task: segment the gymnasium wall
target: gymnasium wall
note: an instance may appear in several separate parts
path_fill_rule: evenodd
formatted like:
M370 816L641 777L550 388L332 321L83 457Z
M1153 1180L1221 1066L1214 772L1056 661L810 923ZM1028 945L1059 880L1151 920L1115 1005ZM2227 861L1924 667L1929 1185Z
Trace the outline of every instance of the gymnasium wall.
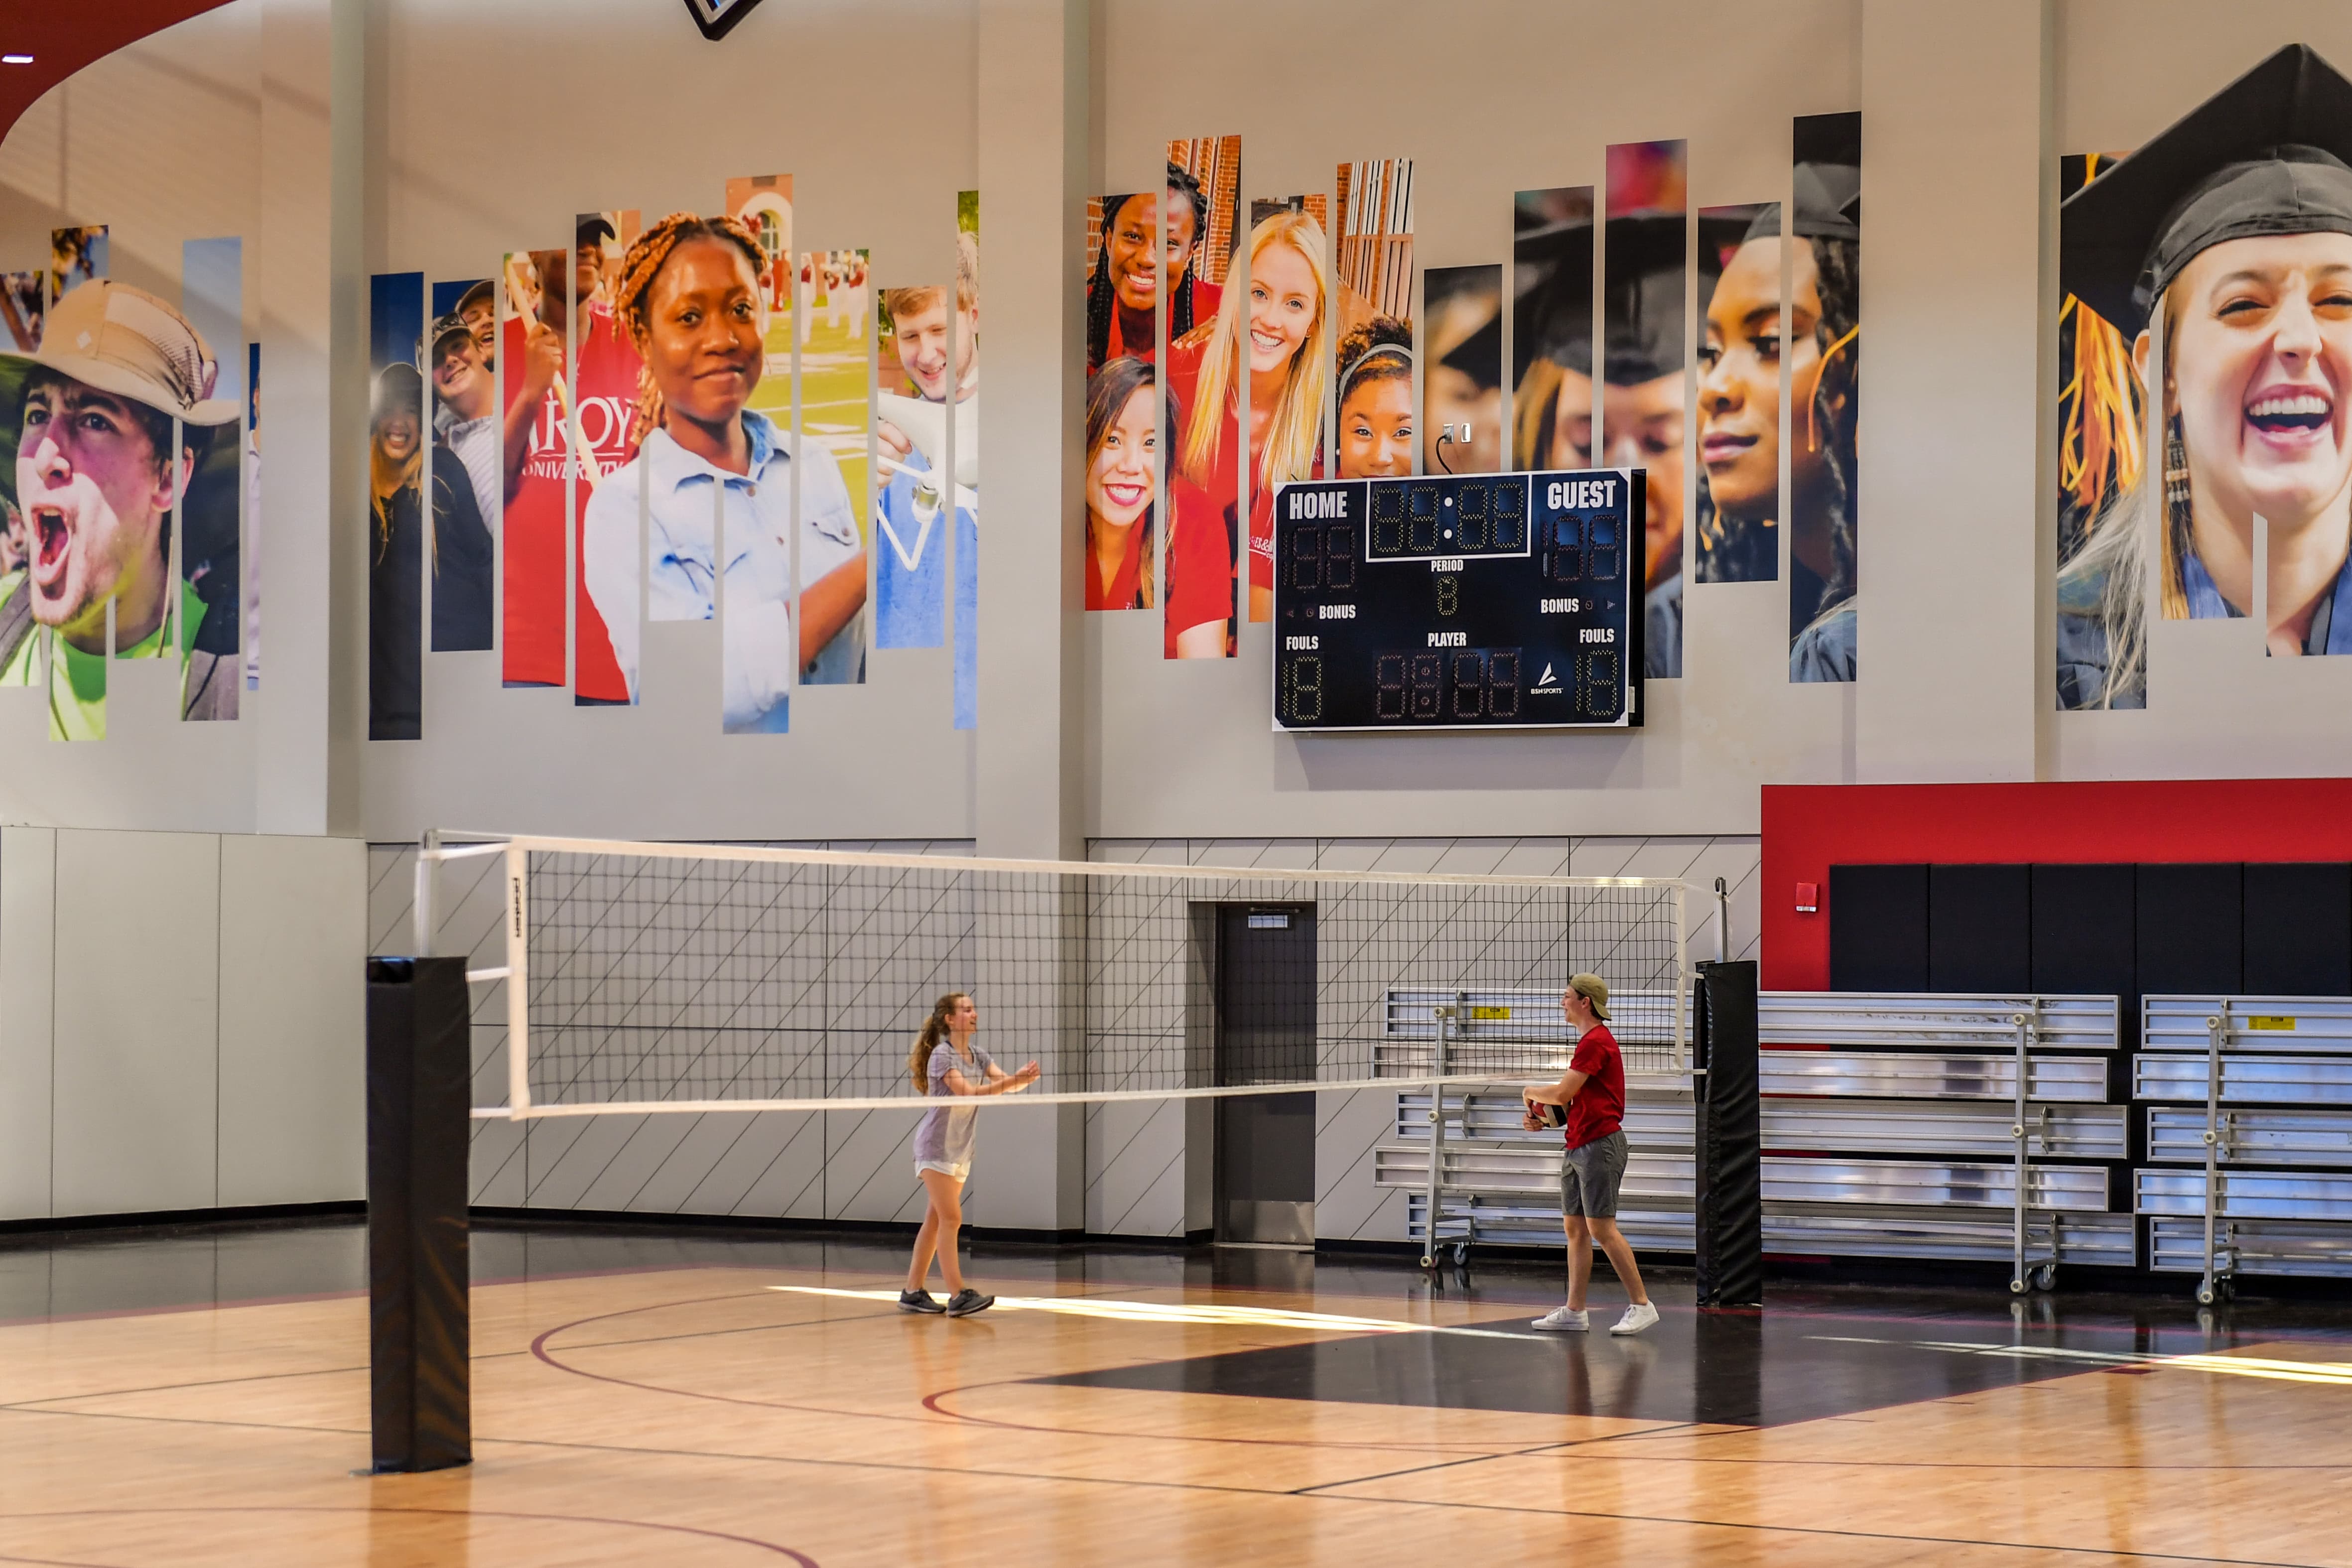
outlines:
M1111 837L1755 832L1766 784L2324 774L2345 754L2347 671L2330 660L2264 660L2246 622L2158 624L2147 712L2055 713L2048 672L2049 169L2062 152L2130 146L2275 46L2298 39L2352 61L2352 26L2336 6L2011 0L1959 12L1867 0L1753 6L1489 4L1433 16L1400 2L1350 14L1234 5L767 6L713 46L663 5L620 0L523 0L488 8L407 0L239 0L93 65L28 111L0 147L0 248L31 265L54 224L112 225L117 276L170 291L184 239L231 233L249 239L247 320L264 349L264 476L266 674L239 724L175 725L157 668L118 669L113 733L91 748L44 743L33 694L0 690L0 814L34 823L410 835L432 822L665 837L961 837L1048 815L1055 849ZM1178 666L1160 658L1157 616L1076 615L1067 521L1012 508L984 574L981 728L951 728L945 650L877 649L864 686L803 690L788 737L716 732L717 638L708 626L650 626L646 701L627 711L577 710L559 692L500 690L490 654L429 656L422 742L363 742L359 478L324 437L355 405L321 355L362 324L353 289L379 270L474 278L592 207L712 206L730 173L792 171L802 245L867 247L877 284L945 276L952 265L951 203L1006 154L986 251L1011 289L1062 267L990 319L990 348L1008 363L989 411L1007 487L1070 502L1067 283L1083 235L1060 195L1147 182L1170 134L1240 134L1244 194L1327 189L1335 162L1380 150L1414 157L1422 267L1504 260L1514 188L1596 180L1609 142L1685 138L1695 205L1783 195L1790 118L1858 108L1864 115L1870 389L1864 438L1859 682L1793 686L1775 662L1784 584L1696 584L1689 597L1685 676L1654 685L1643 730L1612 734L1284 736L1268 728L1266 627L1244 626L1238 658ZM1076 116L1079 142L1052 156L1019 157L1040 89ZM686 82L697 105L743 103L722 138L667 134ZM1275 33L1313 50L1314 69L1253 70L1234 49ZM1066 81L1024 38L1069 46Z

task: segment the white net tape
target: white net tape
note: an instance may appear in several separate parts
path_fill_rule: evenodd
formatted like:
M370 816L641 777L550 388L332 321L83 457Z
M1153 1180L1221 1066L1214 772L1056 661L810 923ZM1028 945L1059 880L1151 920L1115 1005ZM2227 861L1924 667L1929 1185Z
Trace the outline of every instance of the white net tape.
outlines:
M902 1106L916 1099L907 1056L938 995L968 992L982 1012L979 1042L1008 1071L1033 1058L1044 1068L1035 1088L1002 1103L1080 1102L1558 1076L1573 1044L1557 1001L1572 973L1598 973L1612 988L1612 1028L1632 1071L1677 1071L1687 1058L1686 885L1664 879L1411 875L1042 862L540 838L425 851L421 879L440 861L488 853L506 857L509 965L474 977L508 983L509 1104L485 1112L531 1117L680 1110L803 1110Z

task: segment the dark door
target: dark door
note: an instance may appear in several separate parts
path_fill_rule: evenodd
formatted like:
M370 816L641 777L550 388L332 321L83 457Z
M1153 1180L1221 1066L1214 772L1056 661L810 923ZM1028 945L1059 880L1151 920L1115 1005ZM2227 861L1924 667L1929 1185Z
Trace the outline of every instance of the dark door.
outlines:
M1231 905L1219 908L1214 1068L1217 1086L1315 1080L1316 938L1313 905ZM1311 1093L1218 1097L1215 1105L1215 1236L1219 1241L1312 1247L1314 1232L1316 1099Z

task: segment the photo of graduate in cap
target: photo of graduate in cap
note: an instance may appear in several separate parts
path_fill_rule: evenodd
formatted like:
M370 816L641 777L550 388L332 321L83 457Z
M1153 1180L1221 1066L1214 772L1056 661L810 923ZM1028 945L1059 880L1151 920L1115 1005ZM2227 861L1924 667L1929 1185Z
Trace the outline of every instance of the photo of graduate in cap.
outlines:
M234 438L219 443L226 465L207 462L215 431L237 420L238 405L213 397L219 371L214 353L178 309L142 290L100 278L73 290L51 308L43 349L36 354L0 354L0 450L12 475L6 496L21 516L26 562L0 578L0 685L34 685L39 681L39 627L53 631L49 678L52 737L73 740L103 738L110 608L114 658L180 658L184 718L235 718L236 658L199 651L207 608L195 588L172 573L172 510L201 482L236 483Z
M2305 45L2281 49L2067 200L2061 285L2124 333L2143 383L2162 391L2160 447L2130 486L2114 490L2058 579L2057 687L2062 709L2146 706L2147 584L2153 552L2165 619L2240 617L2253 610L2253 518L2269 526L2265 642L2272 656L2352 653L2352 615L2344 567L2352 538L2352 442L2346 403L2352 373L2352 84Z
M1523 461L1537 468L1633 468L1645 469L1644 674L1649 679L1680 678L1684 604L1685 464L1686 449L1685 309L1687 217L1681 212L1637 213L1608 219L1608 286L1604 291L1601 451L1593 452L1591 429L1592 285L1591 225L1571 225L1553 237L1557 261L1538 299L1520 317L1534 327L1529 370L1522 374L1513 416Z

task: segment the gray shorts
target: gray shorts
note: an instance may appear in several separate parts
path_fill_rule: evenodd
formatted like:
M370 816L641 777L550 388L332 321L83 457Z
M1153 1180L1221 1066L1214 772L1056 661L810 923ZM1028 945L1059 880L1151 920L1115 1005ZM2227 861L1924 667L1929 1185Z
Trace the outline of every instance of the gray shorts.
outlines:
M1564 1152L1561 1169L1561 1203L1563 1215L1613 1219L1618 1212L1619 1191L1628 1161L1629 1147L1622 1129L1585 1145Z

